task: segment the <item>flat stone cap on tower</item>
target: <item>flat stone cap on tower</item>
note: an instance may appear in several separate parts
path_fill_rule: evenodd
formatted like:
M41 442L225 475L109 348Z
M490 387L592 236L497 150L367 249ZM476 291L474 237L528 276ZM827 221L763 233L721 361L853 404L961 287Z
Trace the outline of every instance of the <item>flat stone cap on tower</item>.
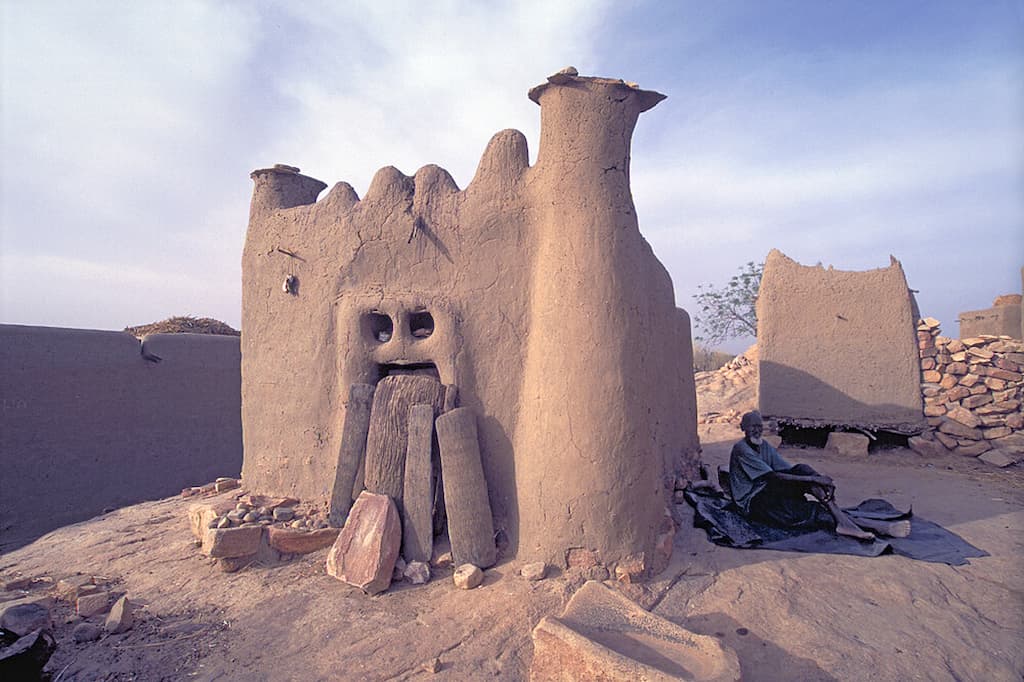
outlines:
M531 100L539 104L541 94L551 86L583 86L591 84L621 87L624 91L636 93L639 98L641 112L649 110L662 100L666 99L666 95L653 91L640 89L636 83L628 82L618 79L579 76L576 68L571 66L563 69L547 78L547 82L536 86L530 89L528 95Z

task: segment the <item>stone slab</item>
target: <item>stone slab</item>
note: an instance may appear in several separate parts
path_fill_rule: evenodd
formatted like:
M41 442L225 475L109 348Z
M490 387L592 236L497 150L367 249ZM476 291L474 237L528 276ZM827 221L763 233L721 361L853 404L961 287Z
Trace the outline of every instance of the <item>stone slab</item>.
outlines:
M328 574L369 594L375 594L386 590L390 585L401 542L401 525L397 509L393 501L386 495L363 491L352 506L348 519L328 553L327 562Z
M309 532L297 529L281 528L272 526L267 528L269 546L280 552L290 554L305 554L329 547L335 542L340 532L339 528L326 528Z
M643 609L625 597L601 583L589 581L575 593L560 617L543 617L531 634L535 646L530 671L530 682L545 682L559 680L651 681L690 680L723 682L739 680L741 671L737 654L714 637L698 635Z
M857 433L838 432L834 431L829 434L825 450L826 449L842 455L853 456L858 456L867 455L870 439L865 435Z
M263 531L263 526L256 525L227 528L207 528L203 537L201 549L202 553L213 558L234 558L254 555L258 552Z

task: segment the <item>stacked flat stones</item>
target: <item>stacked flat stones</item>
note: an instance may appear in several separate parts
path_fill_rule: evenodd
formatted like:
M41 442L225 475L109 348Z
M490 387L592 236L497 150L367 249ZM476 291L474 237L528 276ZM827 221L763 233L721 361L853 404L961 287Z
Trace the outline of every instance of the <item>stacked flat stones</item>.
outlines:
M925 413L929 428L919 436L910 439L910 447L920 454L933 455L952 452L966 456L974 456L997 466L1008 466L1024 459L1024 413L1021 406L1024 395L1024 343L1007 336L983 336L961 339L950 339L940 335L939 322L932 317L919 321L917 332L922 374L922 391Z

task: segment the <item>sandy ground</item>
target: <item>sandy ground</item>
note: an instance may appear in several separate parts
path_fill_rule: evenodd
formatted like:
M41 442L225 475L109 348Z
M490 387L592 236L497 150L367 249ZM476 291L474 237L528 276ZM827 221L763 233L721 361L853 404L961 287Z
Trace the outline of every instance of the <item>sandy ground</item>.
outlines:
M372 598L325 575L326 549L273 567L255 564L237 573L224 573L195 549L184 512L191 501L174 498L137 505L55 531L0 558L0 574L57 578L76 573L97 575L141 605L138 624L129 632L79 644L69 635L76 620L70 608L58 600L54 607L59 645L47 668L54 680L227 680L526 679L532 652L530 629L545 614L557 614L580 583L579 576L559 574L534 584L517 575L518 564L506 561L487 571L484 586L468 592L453 588L449 568L424 587L401 585ZM815 450L784 450L790 461L806 461L837 480L839 503L851 504L867 497L882 497L953 530L991 555L957 568L891 556L868 558L719 548L693 527L688 505L675 508L683 521L670 567L638 595L654 612L696 632L716 636L737 651L745 680L1021 680L1024 664L1024 475L1019 465L1000 471L978 462L926 460L907 450L893 450L859 459L842 458ZM738 432L733 424L700 426L708 464L724 463ZM46 593L49 584L38 580L30 594ZM436 674L423 669L435 657L441 661Z

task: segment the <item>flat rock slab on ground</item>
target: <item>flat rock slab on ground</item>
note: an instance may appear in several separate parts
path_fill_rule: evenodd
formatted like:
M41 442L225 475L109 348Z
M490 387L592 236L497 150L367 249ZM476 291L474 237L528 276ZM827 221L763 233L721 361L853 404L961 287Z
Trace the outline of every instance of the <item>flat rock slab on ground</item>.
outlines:
M401 526L396 505L389 496L363 491L352 506L345 524L331 548L327 558L327 573L370 594L376 594L389 588L401 543Z

